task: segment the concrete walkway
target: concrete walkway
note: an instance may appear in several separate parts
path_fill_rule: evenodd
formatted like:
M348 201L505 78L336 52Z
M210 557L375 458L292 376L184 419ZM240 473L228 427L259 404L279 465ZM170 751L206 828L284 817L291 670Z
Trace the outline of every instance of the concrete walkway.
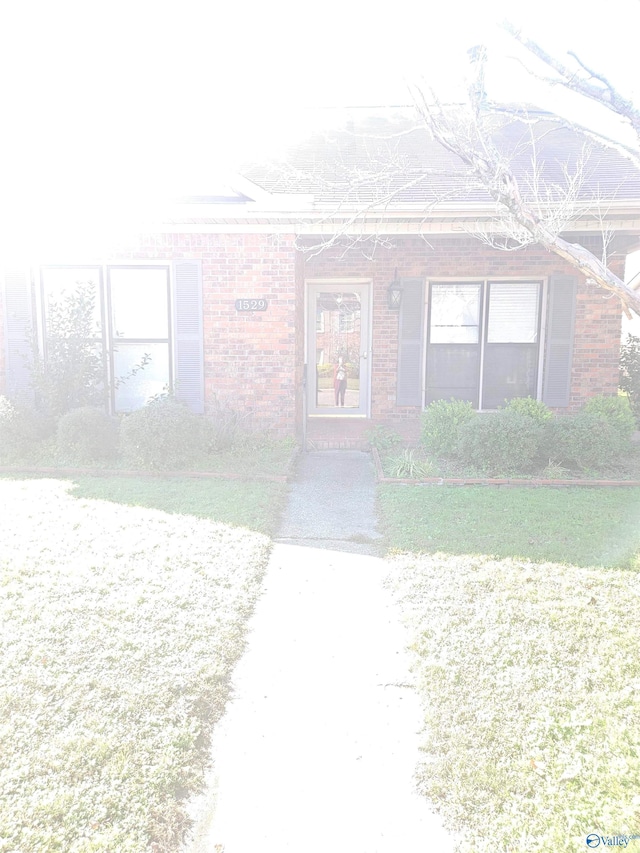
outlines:
M454 843L414 789L413 773L419 757L420 710L404 650L406 637L388 592L381 585L387 569L376 553L379 536L375 527L373 466L367 453L339 451L303 454L267 572L264 591L252 620L248 649L234 673L234 697L214 734L212 753L215 759L208 792L196 806L197 823L189 853L448 853Z

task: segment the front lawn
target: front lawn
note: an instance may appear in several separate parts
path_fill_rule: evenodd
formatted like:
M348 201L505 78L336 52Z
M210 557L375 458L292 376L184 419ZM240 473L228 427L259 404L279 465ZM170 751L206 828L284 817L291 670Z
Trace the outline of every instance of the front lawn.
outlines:
M590 832L605 836L640 833L640 574L636 570L640 548L640 490L406 487L380 486L379 508L390 547L404 551L390 556L391 581L410 631L417 687L424 707L423 755L417 773L420 791L440 809L447 825L461 834L460 851L582 851Z
M83 476L73 478L73 485L70 492L74 497L99 499L126 505L158 509L168 513L178 513L244 527L267 534L274 534L286 492L286 484L258 480L252 481L179 478L155 478Z
M0 851L80 853L178 850L186 825L184 801L201 786L212 727L221 715L229 693L230 672L242 651L245 626L259 592L271 544L256 528L268 529L272 522L266 485L208 482L86 478L75 485L58 479L4 479L0 479L0 618L2 625L0 664ZM247 510L240 510L239 488L245 489L247 506L258 498L254 530L230 524L251 521ZM270 485L273 505L279 503L282 487Z
M517 557L540 561L566 562L578 566L601 565L615 566L636 565L640 548L640 488L609 489L571 488L534 488L469 486L410 486L383 484L379 487L378 498L382 527L389 548L430 553L439 552L500 557Z

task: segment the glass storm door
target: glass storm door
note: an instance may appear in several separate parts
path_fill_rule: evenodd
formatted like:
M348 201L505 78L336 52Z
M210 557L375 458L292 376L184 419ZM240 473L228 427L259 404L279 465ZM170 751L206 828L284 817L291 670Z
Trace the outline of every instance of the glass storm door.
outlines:
M369 412L370 384L370 284L328 284L308 285L307 330L307 382L308 402L307 411L309 415L352 415L367 416Z

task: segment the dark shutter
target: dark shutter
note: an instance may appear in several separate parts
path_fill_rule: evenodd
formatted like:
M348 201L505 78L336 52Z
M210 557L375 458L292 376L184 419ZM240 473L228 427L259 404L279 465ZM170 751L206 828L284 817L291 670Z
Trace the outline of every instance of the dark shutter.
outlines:
M185 260L173 262L174 296L174 314L175 380L176 398L188 405L194 413L204 413L203 325L202 273L201 260Z
M10 270L4 274L4 307L3 305L6 360L6 392L10 398L33 398L29 365L32 354L30 342L33 332L33 316L31 279L27 270Z
M569 404L576 304L577 280L574 276L555 276L550 279L549 288L549 302L546 334L545 361L543 369L543 401L550 407L567 407Z
M399 318L397 383L397 406L422 406L422 349L424 306L424 280L415 278L402 279L403 292Z

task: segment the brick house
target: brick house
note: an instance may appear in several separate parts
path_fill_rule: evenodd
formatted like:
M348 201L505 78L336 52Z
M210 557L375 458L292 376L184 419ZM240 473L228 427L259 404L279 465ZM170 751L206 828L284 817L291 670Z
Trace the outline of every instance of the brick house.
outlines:
M4 270L0 309L0 391L15 397L29 390L24 357L29 329L36 329L44 345L50 301L79 281L93 281L97 293L96 344L104 349L111 377L124 376L146 354L152 357L146 368L111 392L113 411L132 411L168 384L196 412L211 412L221 405L249 415L253 427L305 439L310 447L361 447L372 424L390 425L412 438L418 435L421 409L433 400L452 397L471 401L478 410L492 410L511 397L534 396L559 411L577 410L589 396L617 393L621 314L618 299L586 281L559 258L534 245L511 252L494 247L501 230L494 206L482 190L461 180L460 167L405 116L384 115L310 139L281 163L255 166L214 195L187 197L174 202L142 233L99 254L29 258ZM608 265L622 277L626 254L640 246L640 178L614 152L591 150L575 214L564 237L599 252L604 227L615 235L608 245ZM581 142L567 129L542 127L535 151L543 178L552 189L581 157ZM498 139L525 187L531 156L531 128L513 121L499 130ZM333 368L340 355L348 366L344 405L336 405Z

